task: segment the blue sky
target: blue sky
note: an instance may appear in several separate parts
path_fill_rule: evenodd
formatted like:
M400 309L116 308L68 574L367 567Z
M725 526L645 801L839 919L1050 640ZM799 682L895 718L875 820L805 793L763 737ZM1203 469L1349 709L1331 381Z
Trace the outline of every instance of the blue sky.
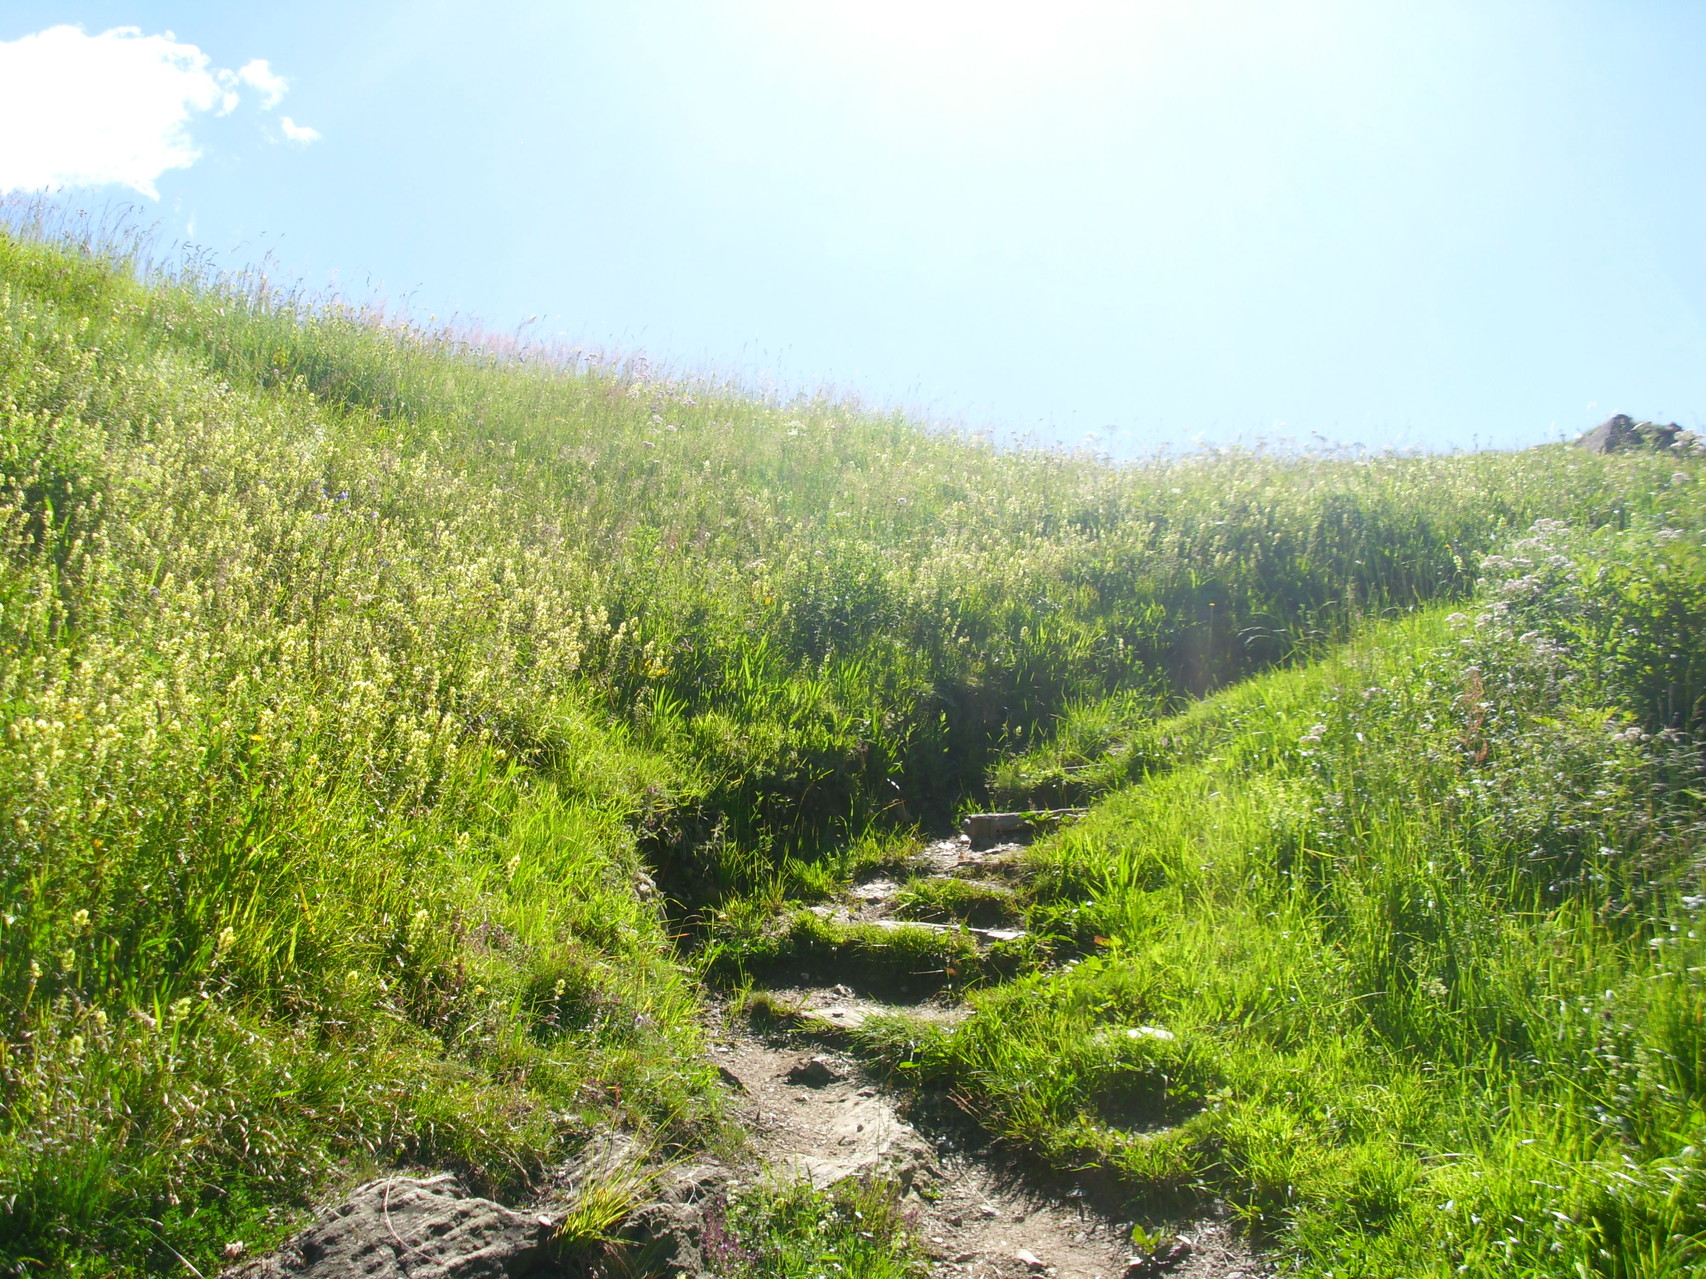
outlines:
M896 0L218 5L11 0L0 13L0 42L75 23L92 35L121 25L197 47L240 105L192 110L185 129L200 157L153 180L157 203L123 185L81 186L71 199L136 198L166 238L206 245L234 263L273 253L282 274L511 329L633 352L680 370L713 370L788 389L828 386L945 421L1133 454L1166 444L1315 435L1375 447L1520 446L1584 429L1616 410L1698 426L1706 417L1706 102L1706 6L1682 3L1383 3L1378 0L1090 4ZM29 104L0 96L0 166L37 127ZM110 75L87 85L95 113L128 111Z

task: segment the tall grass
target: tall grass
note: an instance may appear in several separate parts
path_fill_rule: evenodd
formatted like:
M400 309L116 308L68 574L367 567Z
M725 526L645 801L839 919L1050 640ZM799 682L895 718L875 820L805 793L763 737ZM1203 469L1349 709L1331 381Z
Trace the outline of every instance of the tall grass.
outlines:
M705 1133L716 1111L687 980L665 922L751 894L785 897L820 856L863 832L937 822L984 794L986 769L1109 693L1150 709L1313 654L1366 617L1469 591L1480 555L1541 516L1613 530L1664 506L1670 463L1545 449L1517 455L1305 458L1238 452L1112 467L1085 457L1002 450L826 400L775 403L506 348L281 294L259 279L141 270L135 260L15 225L0 241L0 920L0 1254L71 1274L213 1264L230 1238L263 1244L318 1187L369 1162L453 1164L489 1188L520 1190L602 1123L652 1127L663 1143Z
M1373 628L1340 656L1305 669L1257 679L1149 728L1140 781L1110 795L1083 824L1037 849L1033 924L1081 947L1082 963L988 992L971 1024L923 1049L912 1073L948 1080L995 1133L1065 1167L1096 1167L1164 1201L1226 1197L1309 1273L1353 1276L1454 1274L1680 1276L1706 1265L1706 981L1706 832L1702 756L1684 729L1700 716L1699 637L1706 633L1706 540L1697 469L1669 490L1671 525L1583 533L1550 522L1486 564L1479 606Z

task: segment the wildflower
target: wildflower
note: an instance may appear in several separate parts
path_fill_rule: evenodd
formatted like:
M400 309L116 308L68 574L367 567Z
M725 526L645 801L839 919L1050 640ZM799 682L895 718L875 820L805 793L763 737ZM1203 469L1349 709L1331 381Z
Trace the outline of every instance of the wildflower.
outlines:
M32 982L39 981L42 976L42 970L38 961L32 959L29 968L29 974Z
M181 1020L187 1016L191 1010L193 1001L190 997L186 996L173 1002L170 1008L171 1015L174 1020Z
M1127 1028L1125 1032L1126 1037L1130 1039L1151 1039L1159 1041L1171 1041L1176 1039L1176 1035L1166 1028L1154 1025L1144 1025L1134 1028Z
M73 1059L80 1058L84 1051L84 1040L82 1034L73 1034L67 1041L66 1045L68 1055Z
M68 948L60 953L59 959L62 972L70 972L76 966L76 954L74 949Z
M89 927L90 923L90 914L88 910L84 909L79 909L74 914L72 918L72 923L74 928L80 931Z
M226 926L219 935L216 944L216 955L223 956L235 945L237 938L234 928Z
M98 1030L104 1030L107 1026L109 1022L109 1018L104 1009L96 1008L89 1015L90 1020Z

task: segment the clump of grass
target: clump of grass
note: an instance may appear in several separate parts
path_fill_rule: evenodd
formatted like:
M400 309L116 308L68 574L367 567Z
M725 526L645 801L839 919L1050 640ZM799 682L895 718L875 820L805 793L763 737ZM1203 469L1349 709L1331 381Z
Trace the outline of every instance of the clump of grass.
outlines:
M705 1254L715 1273L728 1279L815 1279L830 1272L856 1279L920 1279L931 1272L915 1224L902 1205L900 1187L884 1181L848 1179L824 1191L803 1183L755 1188L710 1216L704 1243Z
M745 1017L752 1026L762 1032L798 1025L802 1009L798 1003L766 990L750 990L732 1005L736 1014Z
M1018 905L1014 892L1003 885L952 878L942 879L920 879L908 884L896 897L895 908L898 917L931 922L961 922L980 927L992 927L1011 924L1018 915Z
M764 930L737 937L725 934L708 975L727 982L743 978L807 984L852 983L878 993L923 995L941 987L970 985L986 973L986 961L972 936L960 930L836 922L802 909L770 922Z

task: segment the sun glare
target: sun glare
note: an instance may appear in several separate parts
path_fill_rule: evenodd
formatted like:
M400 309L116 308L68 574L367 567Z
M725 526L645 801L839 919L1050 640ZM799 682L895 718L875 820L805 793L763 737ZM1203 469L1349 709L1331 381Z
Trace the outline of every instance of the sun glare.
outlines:
M911 100L934 99L950 109L988 110L1102 71L1112 64L1132 61L1178 8L1172 4L1065 3L1044 5L1008 0L834 0L809 6L773 5L765 17L779 32L843 64L863 67L882 81L886 88Z

